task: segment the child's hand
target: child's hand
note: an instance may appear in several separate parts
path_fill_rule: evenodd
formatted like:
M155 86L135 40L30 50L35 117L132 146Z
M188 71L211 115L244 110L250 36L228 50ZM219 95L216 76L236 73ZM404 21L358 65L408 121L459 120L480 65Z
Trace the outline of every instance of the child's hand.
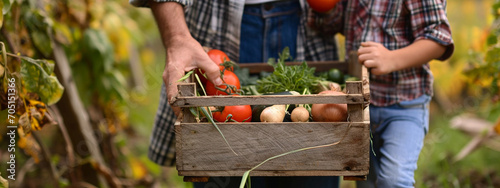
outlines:
M389 73L397 70L396 66L397 62L395 61L395 57L393 57L393 52L389 50L379 43L369 41L369 42L361 42L361 48L358 49L358 58L361 64L362 64L369 69L371 74L378 75L388 74Z

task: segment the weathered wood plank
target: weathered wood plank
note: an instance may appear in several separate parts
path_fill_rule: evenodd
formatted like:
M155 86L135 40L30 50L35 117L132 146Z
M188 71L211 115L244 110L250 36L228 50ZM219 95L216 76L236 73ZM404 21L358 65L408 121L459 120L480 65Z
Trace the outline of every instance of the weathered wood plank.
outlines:
M349 177L356 176L363 176L368 174L368 170L351 171L339 170L327 170L329 171L318 170L312 171L308 170L280 171L268 170L270 171L262 170L255 170L250 173L251 176L351 176ZM179 170L178 173L179 176L201 176L209 174L214 177L219 176L242 176L245 171L240 170L222 171L224 170L214 171L189 171ZM352 179L347 179L350 180ZM360 179L355 179L358 180Z
M176 167L178 171L184 170L183 165L183 148L182 144L183 140L183 136L181 133L180 118L175 122L174 126L175 136L175 141L176 153L175 157L176 161Z
M313 94L311 95L272 95L250 96L208 96L188 97L180 96L175 99L173 105L181 107L208 106L219 106L242 105L260 105L283 104L323 104L332 103L341 104L339 103L348 104L361 104L365 102L364 98L362 94L348 94L334 96L330 95L321 95Z
M184 84L179 84L178 87L179 95L182 97L194 97L196 94L196 87L194 83L186 83ZM195 116L191 113L189 108L182 108L182 114L180 115L181 121L187 123L191 123L196 122L196 120Z
M347 62L347 66L349 67L347 73L351 75L361 79L362 77L362 67L364 67L363 65L359 63L357 53L356 51L352 52L351 52L347 55L349 55L349 58Z
M348 121L353 122L358 122L363 121L363 103L359 104L347 104L348 110ZM362 82L358 81L354 82L349 82L346 82L346 89L348 94L358 94L362 93Z
M174 126L174 130L176 133L175 138L176 144L175 142L177 151L182 151L182 139L183 135L181 134L176 134L182 131L178 128L180 127L180 122L188 123L192 123L196 122L196 118L195 117L189 110L189 108L181 108L181 112L179 115L178 119L175 123ZM191 97L196 95L196 85L193 83L185 83L178 85L178 89L180 97L181 96L192 96ZM177 161L176 165L178 170L182 170L183 168L182 164L183 158L182 152L176 152L176 161Z
M210 123L182 123L177 127L180 131L175 133L182 135L180 150L183 160L178 162L184 171L245 171L270 157L298 149L338 142L345 136L343 140L337 145L303 151L287 155L270 161L258 168L258 170L271 171L336 171L359 171L368 170L369 162L369 122L350 123L346 122L334 123L321 123L317 122L299 123L219 123L219 127L232 147L238 155L233 154L223 140L220 134ZM191 176L205 176L199 174ZM213 176L213 174L204 174Z
M361 78L363 91L362 92L366 102L367 102L368 105L370 100L370 95L369 78L369 74L367 68L363 66L361 70L362 72L362 76Z

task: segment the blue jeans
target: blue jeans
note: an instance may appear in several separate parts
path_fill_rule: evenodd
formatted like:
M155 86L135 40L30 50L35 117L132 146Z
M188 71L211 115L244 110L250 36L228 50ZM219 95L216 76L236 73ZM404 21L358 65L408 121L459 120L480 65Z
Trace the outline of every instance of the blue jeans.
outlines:
M427 133L429 125L429 111L428 107L431 97L426 94L414 100L401 102L397 104L385 107L370 106L370 115L371 129L373 136L373 149L376 155L371 152L371 161L370 173L368 177L368 181L357 182L358 187L377 187L381 188L408 187L414 187L415 181L414 176L414 172L417 168L417 163L420 152L423 146L424 137Z
M250 177L251 183L252 188L339 188L339 182L338 177L311 176L310 177L300 176L294 176L292 177ZM210 177L208 182L204 183L194 183L194 188L238 188L241 181L241 177Z
M297 36L300 19L299 15L301 11L300 2L297 0L292 1L286 1L245 6L241 26L240 52L239 63L258 62L267 62L269 58L278 58L279 52L280 54L285 47L289 47L291 56L295 58L296 50Z

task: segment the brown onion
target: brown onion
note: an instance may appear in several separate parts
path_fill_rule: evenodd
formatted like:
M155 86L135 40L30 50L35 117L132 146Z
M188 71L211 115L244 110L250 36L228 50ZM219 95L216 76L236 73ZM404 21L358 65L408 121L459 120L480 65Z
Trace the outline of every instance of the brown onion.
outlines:
M317 122L338 122L347 121L347 115L348 117L347 108L347 104L313 104L311 108L311 115L313 120ZM328 91L323 91L318 94L323 95L340 95L345 94L342 92L330 90L326 90Z

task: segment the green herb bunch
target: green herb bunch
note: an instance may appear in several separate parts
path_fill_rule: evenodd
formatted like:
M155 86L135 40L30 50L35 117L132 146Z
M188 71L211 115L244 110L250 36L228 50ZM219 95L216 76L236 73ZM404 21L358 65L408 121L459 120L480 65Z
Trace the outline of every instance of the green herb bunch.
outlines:
M276 63L274 58L269 58L268 64L274 67L274 72L268 76L265 77L257 81L257 88L258 92L263 93L275 93L285 91L293 91L302 92L306 90L310 91L313 86L323 79L322 78L315 76L315 68L309 67L305 61L300 65L295 65L291 66L285 65L285 60L292 60L287 46L279 55L278 63L277 61Z

